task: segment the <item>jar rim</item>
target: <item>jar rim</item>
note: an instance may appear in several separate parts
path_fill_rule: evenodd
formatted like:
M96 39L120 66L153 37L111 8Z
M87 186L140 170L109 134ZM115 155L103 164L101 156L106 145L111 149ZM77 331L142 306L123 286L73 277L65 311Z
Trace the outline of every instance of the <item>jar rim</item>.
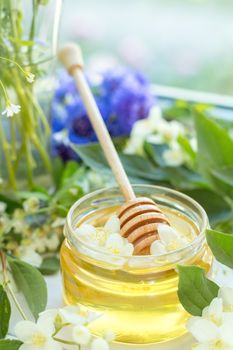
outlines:
M160 186L148 184L132 184L133 187L137 187L150 189L164 190L168 193L176 196L182 199L187 201L197 209L201 218L201 227L199 227L199 235L195 239L185 246L170 252L156 255L115 255L108 252L103 251L85 242L77 236L75 230L72 225L72 217L74 212L78 205L82 204L86 200L91 198L97 196L102 193L115 190L120 188L117 186L112 186L104 188L99 189L95 191L89 193L76 201L71 207L67 215L65 227L69 226L68 227L69 232L71 232L71 236L79 243L83 246L89 250L107 257L122 258L132 258L136 259L140 262L140 259L153 258L170 258L174 255L178 253L182 253L195 247L202 243L205 239L205 231L209 224L207 215L203 207L195 200L187 195L183 193L169 188L164 186Z

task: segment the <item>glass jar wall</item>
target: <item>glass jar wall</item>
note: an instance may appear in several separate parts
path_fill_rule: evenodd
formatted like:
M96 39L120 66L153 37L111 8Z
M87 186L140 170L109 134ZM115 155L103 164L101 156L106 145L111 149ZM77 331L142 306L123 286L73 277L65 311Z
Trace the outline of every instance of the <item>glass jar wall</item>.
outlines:
M99 251L93 247L80 241L75 232L75 228L84 223L90 223L94 225L101 226L111 214L115 213L124 201L117 188L100 190L84 197L73 205L68 215L65 227L65 240L61 250L61 262L65 302L69 304L74 303L78 304L85 310L89 309L99 312L102 316L90 324L92 331L97 334L102 334L105 329L112 329L117 335L116 341L134 344L156 343L170 340L185 333L185 325L188 315L179 302L177 294L178 277L176 270L176 264L194 264L199 265L209 270L211 263L211 258L206 246L204 232L208 224L206 213L194 200L176 191L161 187L146 185L133 186L137 196L143 196L151 198L156 201L169 218L172 225L180 232L194 231L197 237L186 247L164 255L156 256L118 256L117 258Z

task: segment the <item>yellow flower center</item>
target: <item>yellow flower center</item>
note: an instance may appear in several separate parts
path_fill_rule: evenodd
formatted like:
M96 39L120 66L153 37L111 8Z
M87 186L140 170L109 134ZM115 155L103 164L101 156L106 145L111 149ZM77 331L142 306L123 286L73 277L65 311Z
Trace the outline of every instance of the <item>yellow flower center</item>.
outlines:
M168 244L167 248L170 252L171 251L175 250L179 248L179 242L178 244L177 240L173 239L175 240L173 240Z
M78 314L80 316L84 318L86 318L88 315L88 311L82 310L83 311L79 311Z
M109 249L113 254L117 254L116 255L120 253L120 249L116 247L112 247Z
M209 317L210 322L211 321L218 326L222 325L221 324L221 321L218 317L217 318L215 314L210 314Z
M46 338L43 334L39 333L35 334L34 334L32 338L32 344L34 345L41 346L45 344L46 342Z
M105 242L107 237L107 232L104 231L104 230L98 229L100 230L97 230L96 234L96 238L98 242L100 245L104 245Z
M213 345L213 349L217 350L216 349L222 350L220 349L225 349L225 345L223 340L219 339L218 339L211 345ZM211 348L212 350L212 347Z

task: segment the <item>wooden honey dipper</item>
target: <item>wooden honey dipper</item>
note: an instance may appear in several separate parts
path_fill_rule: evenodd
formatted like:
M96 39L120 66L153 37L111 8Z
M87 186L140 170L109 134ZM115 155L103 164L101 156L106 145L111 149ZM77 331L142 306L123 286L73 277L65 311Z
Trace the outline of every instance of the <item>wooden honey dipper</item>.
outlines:
M134 245L134 254L137 255L149 254L151 244L158 238L157 224L164 223L169 225L169 221L153 200L145 197L136 197L113 143L87 82L83 72L83 59L80 47L71 43L62 48L58 53L58 57L69 73L74 78L78 90L85 106L90 120L95 131L104 153L126 202L120 209L119 216L121 227L121 235Z

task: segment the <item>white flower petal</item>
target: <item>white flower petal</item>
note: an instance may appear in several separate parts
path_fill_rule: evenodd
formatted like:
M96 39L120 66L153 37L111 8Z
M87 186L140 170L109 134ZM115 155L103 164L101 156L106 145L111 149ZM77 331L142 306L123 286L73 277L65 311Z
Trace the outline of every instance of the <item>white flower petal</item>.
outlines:
M181 148L174 147L164 151L163 156L164 162L165 160L166 165L173 167L179 166L183 164L184 162L185 161L183 152Z
M75 342L79 343L81 345L86 345L90 342L91 338L91 334L89 329L87 327L80 325L76 326L75 326L72 331L72 336Z
M26 79L29 83L33 83L35 78L35 75L31 73L26 73Z
M152 130L156 125L162 118L162 113L161 109L158 105L154 105L156 106L153 106L150 110L148 118L151 128Z
M223 302L223 307L224 311L233 311L233 289L229 287L225 286L226 287L222 287L219 289L218 296L220 298L222 298Z
M164 139L163 139L162 135L157 133L158 134L152 134L147 136L146 139L149 143L156 144L162 144L164 143Z
M134 245L131 243L126 243L123 248L122 253L122 255L127 256L132 256L134 251Z
M106 242L106 249L109 253L118 255L121 254L124 247L124 241L120 234L111 234L108 238Z
M33 334L38 332L38 328L36 324L34 322L28 321L21 321L17 323L15 327L15 334L17 338L23 342L29 341L33 335Z
M211 302L209 306L203 309L202 315L204 318L209 320L217 325L220 325L222 321L223 306L222 299L218 298L214 298Z
M197 344L199 345L194 345L196 346L192 347L192 350L211 350L212 348L212 346L208 344Z
M20 112L21 108L21 106L12 104L8 104L10 105L7 105L6 109L2 112L2 115L5 115L5 113L7 117L11 117L15 114L18 114Z
M80 309L81 308L71 305L73 306L67 306L59 310L59 313L66 322L76 325L83 325L86 321L87 313L83 313Z
M37 327L38 325L39 330L45 334L50 337L54 332L55 330L54 322L54 318L50 316L47 316L43 315L38 319L37 323Z
M85 236L95 235L96 233L96 228L93 226L89 224L84 224L82 225L78 228L76 229L76 233L80 235Z
M21 259L22 260L27 263L36 267L40 267L43 259L42 259L41 255L36 252L33 248L34 247L28 246L30 247L26 247L20 257Z
M88 314L87 319L87 323L93 322L94 321L102 316L102 314L97 312L89 311Z
M19 349L20 350L38 350L38 346L37 345L27 344L22 344Z
M39 319L41 320L49 318L51 319L55 319L58 314L59 314L59 310L57 309L48 309L44 311L39 314Z
M227 345L231 347L233 347L233 323L231 322L225 322L220 328L220 335L223 342Z
M219 337L219 334L218 327L210 321L202 318L200 317L191 317L187 323L186 327L198 342L203 343L208 343L215 340L215 339Z
M150 250L150 254L153 255L160 255L165 254L167 253L166 248L164 244L164 243L159 240L154 241L151 245Z
M179 235L176 230L169 226L170 225L162 224L158 224L158 232L160 240L166 245L170 244L171 242L175 240L179 240Z
M120 221L117 215L114 215L110 217L106 223L105 222L104 229L105 229L111 232L112 233L120 233Z
M49 339L45 345L44 344L43 350L63 350L63 344L53 340L54 339ZM37 348L34 349L37 350L38 350L38 346ZM30 350L32 350L31 348Z
M109 350L109 346L106 340L105 340L101 338L97 338L96 340L95 338L91 344L91 350Z
M105 331L104 334L104 339L108 342L113 342L115 340L116 336L116 334L110 329L109 329Z
M223 324L226 323L233 325L233 312L223 312L222 317L222 322Z

